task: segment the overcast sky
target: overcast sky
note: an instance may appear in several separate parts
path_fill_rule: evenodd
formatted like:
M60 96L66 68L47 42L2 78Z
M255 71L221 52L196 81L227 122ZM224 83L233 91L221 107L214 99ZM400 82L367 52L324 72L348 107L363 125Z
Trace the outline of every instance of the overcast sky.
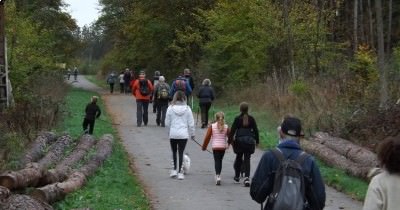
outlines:
M71 14L72 18L76 19L78 26L83 27L81 26L88 25L93 22L97 19L99 15L100 7L98 1L99 0L65 0L63 1L69 5L67 9L67 11Z

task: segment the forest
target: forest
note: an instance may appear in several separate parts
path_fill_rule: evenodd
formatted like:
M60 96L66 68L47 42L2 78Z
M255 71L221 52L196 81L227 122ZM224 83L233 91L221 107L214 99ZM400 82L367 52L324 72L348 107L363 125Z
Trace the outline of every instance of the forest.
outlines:
M94 24L80 28L72 17L65 10L66 4L62 0L46 1L8 0L5 5L9 72L13 90L14 105L1 114L2 121L0 128L5 134L0 139L13 139L20 135L31 137L36 131L51 128L62 114L63 98L67 89L61 82L66 69L77 65L83 74L96 74L101 79L111 71L121 71L127 67L136 71L145 70L150 75L158 69L170 82L185 68L191 69L198 86L204 78L209 78L217 92L220 104L231 105L246 99L260 109L271 112L276 121L289 112L303 118L309 134L315 131L324 131L370 146L389 135L398 135L398 109L400 71L400 2L389 0L311 0L305 1L283 0L246 0L238 1L216 0L180 0L160 1L100 0L101 16ZM12 147L13 141L0 141L7 148ZM2 152L1 157L7 156L10 152Z

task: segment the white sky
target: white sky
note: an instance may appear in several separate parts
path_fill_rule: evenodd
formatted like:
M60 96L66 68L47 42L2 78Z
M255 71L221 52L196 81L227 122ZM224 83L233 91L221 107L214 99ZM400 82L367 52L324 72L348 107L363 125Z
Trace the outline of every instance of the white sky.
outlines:
M76 20L79 27L83 27L84 25L88 25L93 22L98 18L100 10L100 6L99 5L98 0L64 0L65 3L69 5L66 9L69 14Z

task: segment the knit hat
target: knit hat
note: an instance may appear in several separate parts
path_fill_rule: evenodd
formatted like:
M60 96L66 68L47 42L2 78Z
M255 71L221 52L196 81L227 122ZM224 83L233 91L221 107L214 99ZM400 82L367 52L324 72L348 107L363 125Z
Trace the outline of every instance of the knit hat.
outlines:
M280 127L281 127L281 130L284 134L295 137L300 137L304 136L303 132L302 131L301 121L297 118L293 117L286 117L282 123Z

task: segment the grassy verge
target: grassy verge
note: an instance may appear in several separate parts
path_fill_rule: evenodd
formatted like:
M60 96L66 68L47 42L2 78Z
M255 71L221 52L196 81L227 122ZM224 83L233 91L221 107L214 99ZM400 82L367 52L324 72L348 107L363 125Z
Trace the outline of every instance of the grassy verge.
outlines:
M150 209L149 201L146 197L143 190L138 181L132 173L129 164L128 156L119 140L115 130L112 128L111 121L104 108L102 101L99 99L99 104L102 111L102 116L96 122L94 134L97 139L104 134L109 133L114 135L115 142L112 155L107 160L103 166L99 169L95 175L89 178L86 186L82 189L68 195L64 200L53 205L57 209L87 208L99 210L102 209ZM72 88L66 98L66 106L68 113L58 129L58 132L67 131L76 139L82 132L81 124L83 119L84 108L89 101L91 96L97 94L79 89Z
M362 201L365 197L366 192L368 187L368 183L358 178L347 175L343 170L338 169L330 167L322 162L323 161L318 161L321 173L326 184L333 187L338 190L347 194L355 199ZM272 118L266 111L254 110L250 110L251 115L256 118L258 129L259 127L260 139L260 147L265 150L276 146L278 137L276 129L279 123L278 121L271 120ZM237 107L231 106L226 106L220 107L217 105L213 107L211 112L222 111L225 113L225 118L228 125L232 124L235 116L239 115L239 104Z

